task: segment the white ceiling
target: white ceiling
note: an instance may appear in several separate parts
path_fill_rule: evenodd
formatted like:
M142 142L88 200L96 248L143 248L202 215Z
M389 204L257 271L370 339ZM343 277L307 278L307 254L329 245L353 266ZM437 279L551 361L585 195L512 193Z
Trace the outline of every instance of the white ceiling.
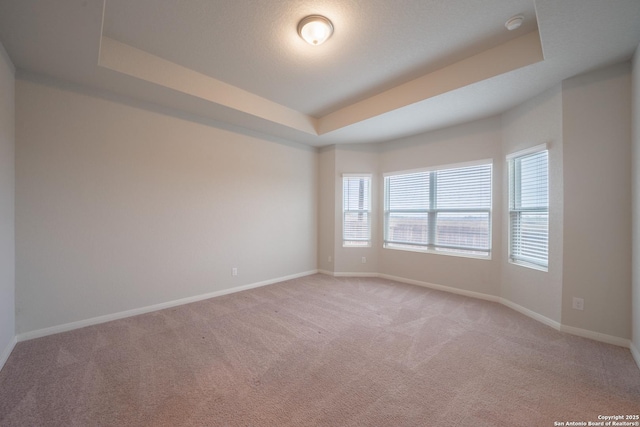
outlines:
M630 58L640 41L640 0L243 0L0 0L0 40L23 77L50 79L104 95L112 93L168 111L243 130L317 146L332 144L389 140L499 113L578 73ZM336 32L324 45L309 46L299 38L295 29L300 19L309 14L323 14L333 21ZM514 14L523 14L526 22L519 30L508 32L503 23Z

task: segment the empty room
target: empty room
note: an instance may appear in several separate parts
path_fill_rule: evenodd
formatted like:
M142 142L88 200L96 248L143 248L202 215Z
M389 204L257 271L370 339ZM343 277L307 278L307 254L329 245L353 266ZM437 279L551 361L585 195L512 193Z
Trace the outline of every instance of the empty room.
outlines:
M640 0L0 0L0 426L640 426Z

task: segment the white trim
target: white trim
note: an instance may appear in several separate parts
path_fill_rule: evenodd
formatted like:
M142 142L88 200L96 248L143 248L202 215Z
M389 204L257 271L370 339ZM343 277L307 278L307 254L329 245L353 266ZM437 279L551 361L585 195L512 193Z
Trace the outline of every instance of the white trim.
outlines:
M538 152L548 150L547 144L543 143L532 147L517 151L518 152L511 153L506 155L506 158L507 162L517 157L519 157Z
M412 248L394 247L389 245L402 245L397 243L383 243L382 249L389 250L405 251L410 252L429 254L441 255L457 257L476 259L485 260L492 260L492 253L490 248L489 255L477 255L461 252L447 252L443 250L431 249L425 246L424 249ZM467 250L471 251L472 249L460 249L463 250Z
M344 179L344 177L352 177L359 178L357 177L368 178L372 178L373 175L370 173L344 173L341 175Z
M634 358L640 368L640 351L632 346L631 340L627 339L564 325L558 322L504 298L492 295L441 285L386 274L374 273L355 273L337 272L333 273L329 272L320 271L318 272L336 277L378 277L399 282L425 287L469 297L493 302L497 302L522 314L559 331L594 340L631 349Z
M560 330L567 333L578 336L606 343L623 347L630 348L630 340L623 338L583 329L565 325L562 325Z
M273 284L319 273L335 277L377 277L433 289L483 300L500 303L524 315L560 331L606 343L623 347L630 348L633 357L640 368L640 350L628 339L618 337L564 325L501 297L467 290L379 273L347 272L332 272L325 270L312 270L304 272L209 293L111 314L55 326L19 334L11 341L0 357L0 370L1 370L14 348L16 343L111 321L182 305L207 299Z
M548 265L547 267L528 262L520 260L514 260L510 258L509 257L508 262L508 263L516 266L521 267L527 268L543 272L548 272ZM511 240L511 236L509 236L509 240Z
M493 158L484 159L458 163L432 166L407 170L396 171L392 171L383 173L383 177L398 175L405 175L424 172L429 172L460 168L470 167L484 165L489 165L493 166Z
M7 346L0 355L0 371L1 371L13 350L18 341L16 336L14 336Z
M384 274L379 274L379 277L395 281L419 286L447 292L460 295L493 302L500 302L500 298L496 296L452 287L441 285L410 279Z
M396 281L430 288L447 292L461 295L492 302L497 302L510 308L524 315L542 323L559 331L562 325L558 322L548 318L533 311L503 298L497 296L441 285L409 279L406 279L389 275L381 274L380 277Z
M236 287L221 290L213 292L180 299L144 307L91 318L27 332L18 334L17 341L19 342L42 337L111 321L156 311L182 305L207 299L265 286L318 273L318 269L286 276Z
M561 323L535 312L529 309L504 298L500 298L500 303L526 316L538 321L559 331L560 331L562 326Z
M368 174L342 173L342 214L341 218L342 238L342 247L344 248L371 247L372 235L372 212L373 208L372 187L372 174ZM367 229L368 237L366 246L360 245L345 245L345 241L352 241L345 238L345 225L346 227L345 217L347 212L352 212L367 213ZM367 198L369 202L369 205L367 209L355 210L347 210L345 207L345 179L349 179L351 178L359 178L368 182Z
M329 274L333 276L334 277L357 277L376 278L381 276L377 273L357 272L335 272Z
M549 272L549 208L550 204L548 195L549 195L550 180L548 152L546 143L523 150L521 150L506 156L507 166L507 191L508 195L507 206L507 219L508 225L507 230L508 244L507 248L508 256L508 262L513 265L545 272ZM516 162L521 157L535 154L547 151L546 161L547 177L547 201L545 210L540 206L538 212L547 214L547 227L546 225L547 238L546 265L539 264L525 259L514 259L514 235L518 235L517 240L522 240L521 233L516 233L513 226L512 214L519 215L525 212L520 208L516 208L516 191L522 192L522 178L521 173L516 176Z
M640 351L636 344L635 344L632 342L631 341L629 346L633 357L640 370Z

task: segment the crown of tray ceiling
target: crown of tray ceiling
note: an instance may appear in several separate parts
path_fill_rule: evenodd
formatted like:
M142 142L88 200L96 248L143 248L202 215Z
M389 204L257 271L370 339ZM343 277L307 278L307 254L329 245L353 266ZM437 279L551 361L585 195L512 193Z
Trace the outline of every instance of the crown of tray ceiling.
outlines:
M107 91L149 105L243 131L319 146L337 143L376 142L398 138L499 113L576 74L629 58L640 41L640 0L472 0L324 1L304 2L289 0L216 1L192 0L69 0L64 2L0 0L0 39L18 70L18 77L36 79L101 92ZM310 46L299 37L296 27L303 17L316 14L328 17L335 27L331 39L319 46ZM524 16L523 26L513 31L505 29L505 22L516 14Z

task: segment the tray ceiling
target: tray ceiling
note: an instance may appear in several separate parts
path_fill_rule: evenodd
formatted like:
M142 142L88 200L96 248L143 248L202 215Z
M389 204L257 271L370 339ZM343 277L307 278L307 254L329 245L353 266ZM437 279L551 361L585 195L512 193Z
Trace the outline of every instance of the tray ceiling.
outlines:
M31 0L0 0L0 39L18 70L18 77L36 79L119 96L214 124L316 146L338 143L373 142L389 140L499 113L576 74L629 58L640 41L640 2L636 0L447 0L363 0L345 1L257 0L248 1L162 0L69 0L58 2ZM310 47L296 33L297 22L308 14L322 14L333 21L335 33L324 45ZM524 25L516 31L506 31L504 21L518 13L525 17Z

